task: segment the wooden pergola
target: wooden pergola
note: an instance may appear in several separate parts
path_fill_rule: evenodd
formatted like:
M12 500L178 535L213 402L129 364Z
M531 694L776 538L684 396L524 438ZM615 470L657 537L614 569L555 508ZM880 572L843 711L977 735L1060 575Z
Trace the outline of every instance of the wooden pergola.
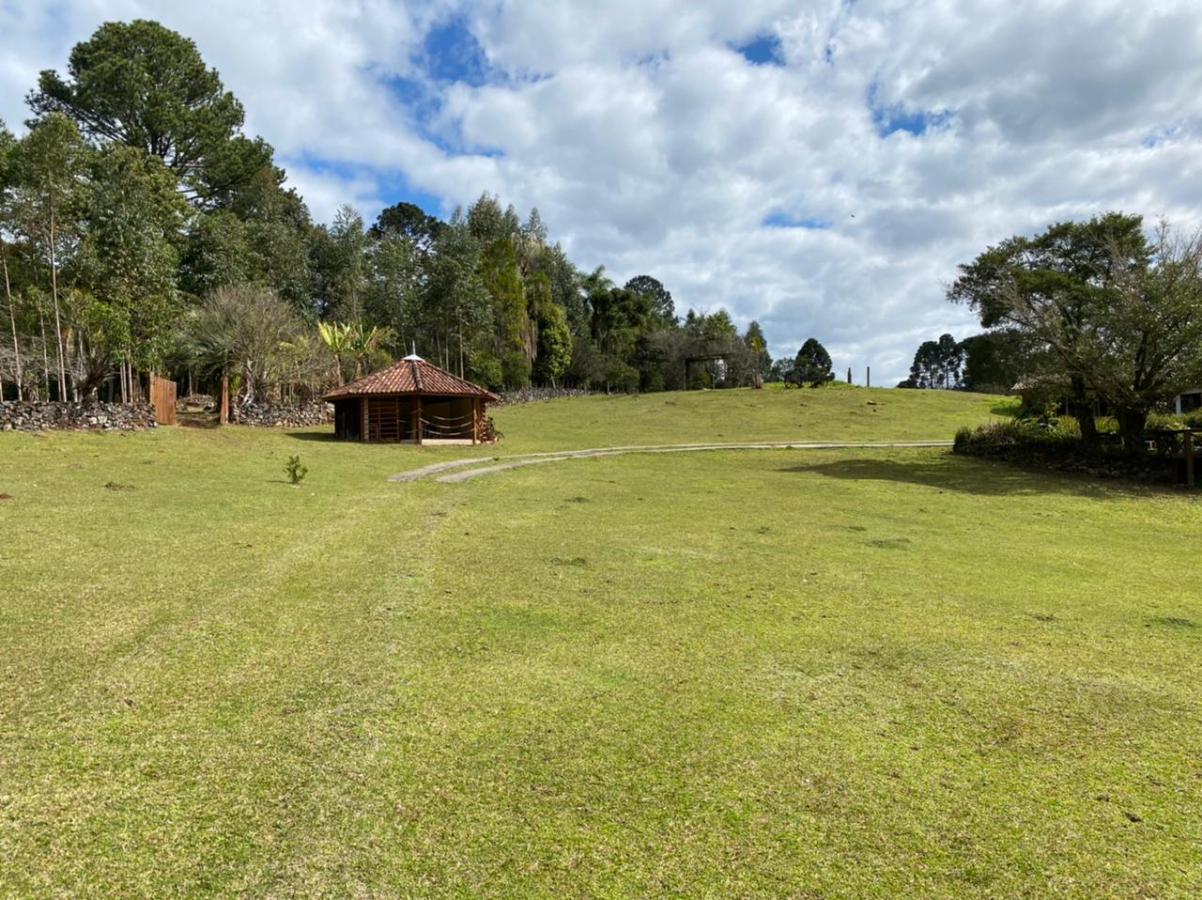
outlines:
M500 399L490 392L434 365L416 355L410 355L385 369L330 391L323 398L335 407L335 434L339 439L371 442L452 443L477 443L482 439L486 403Z

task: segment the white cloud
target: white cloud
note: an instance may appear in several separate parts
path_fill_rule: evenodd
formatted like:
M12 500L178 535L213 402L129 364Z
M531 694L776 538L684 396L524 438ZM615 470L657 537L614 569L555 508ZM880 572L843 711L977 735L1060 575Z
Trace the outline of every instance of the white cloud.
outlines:
M64 68L69 47L107 19L155 18L193 38L248 109L248 128L272 141L319 219L352 201L370 218L402 181L448 210L488 190L524 209L534 205L583 269L602 264L619 280L645 271L663 279L682 307L728 307L741 323L759 317L777 354L793 351L810 334L825 340L839 368L872 366L878 383L903 377L916 344L947 329L961 336L975 330L971 316L942 299L957 264L1009 234L1115 207L1196 225L1202 194L1202 26L1192 2L937 0L916 4L894 0L754 0L681 4L672 0L541 3L507 0L474 6L451 0L406 4L384 0L290 2L69 0L51 5L0 3L0 115L15 126L26 116L22 100L41 68ZM420 63L430 26L454 20L472 32L494 78L478 86L435 78ZM784 66L750 64L731 48L768 33L777 36ZM769 214L830 228L765 228ZM888 122L926 133L878 133Z

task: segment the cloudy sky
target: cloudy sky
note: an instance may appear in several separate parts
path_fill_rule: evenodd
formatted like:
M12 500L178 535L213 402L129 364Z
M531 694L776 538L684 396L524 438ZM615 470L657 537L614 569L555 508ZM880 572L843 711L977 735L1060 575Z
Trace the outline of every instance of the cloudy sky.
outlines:
M605 266L615 281L649 272L669 286L680 309L727 307L741 324L759 318L777 355L791 353L811 334L825 341L839 367L872 365L876 382L904 378L917 343L948 330L961 337L974 331L972 317L942 299L957 264L1010 234L1115 208L1197 225L1202 192L1202 17L1194 2L966 0L689 0L494 0L486 3L380 0L57 0L0 0L0 116L15 128L26 115L22 99L42 68L64 68L70 47L108 19L154 18L190 37L248 109L247 128L269 140L319 220L349 201L369 218L390 201L409 199L441 215L489 190L524 211L534 205L580 267Z

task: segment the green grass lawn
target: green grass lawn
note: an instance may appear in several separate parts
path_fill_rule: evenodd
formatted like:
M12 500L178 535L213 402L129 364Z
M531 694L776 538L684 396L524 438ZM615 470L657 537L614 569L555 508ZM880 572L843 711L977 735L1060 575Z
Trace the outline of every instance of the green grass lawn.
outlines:
M855 388L836 383L819 390L796 390L773 384L763 391L739 390L680 392L603 396L502 407L492 413L504 439L499 452L524 452L634 444L804 440L815 441L884 441L896 439L952 439L958 427L1013 414L1017 401L990 395Z
M333 443L319 432L171 429L136 435L0 435L0 648L0 894L404 895L1189 896L1202 889L1202 605L1196 589L1202 513L1189 495L1010 469L937 451L743 451L588 459L517 470L459 485L383 480L454 451ZM997 400L926 393L738 392L556 402L498 411L504 452L686 440L844 439L932 438L988 417ZM299 489L283 483L283 462L297 452L312 471Z

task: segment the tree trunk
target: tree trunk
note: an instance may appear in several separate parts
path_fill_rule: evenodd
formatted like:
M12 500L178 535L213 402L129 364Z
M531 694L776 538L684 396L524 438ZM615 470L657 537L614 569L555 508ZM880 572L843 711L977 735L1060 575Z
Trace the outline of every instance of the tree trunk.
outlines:
M1097 450L1100 444L1094 414L1092 401L1087 395L1083 380L1078 377L1072 377L1072 394L1068 404L1068 413L1078 420L1082 445L1084 449L1091 451Z
M44 313L39 302L38 306L40 327L42 339L43 355L43 368L47 402L51 399L51 371L48 354L48 342L46 337L45 320Z
M60 306L58 294L57 277L56 230L53 196L50 200L49 244L51 268L51 284L54 313L57 354L59 397L60 401L66 401L66 381L64 352L62 342L62 332Z
M1118 410L1116 416L1124 452L1131 454L1138 454L1144 450L1144 434L1146 429L1148 414L1148 409L1138 409L1128 408Z
M21 358L17 330L15 322L15 312L7 264L6 245L0 240L0 265L3 269L5 292L9 314L15 364L15 379L17 398L18 402L23 399L23 378Z

